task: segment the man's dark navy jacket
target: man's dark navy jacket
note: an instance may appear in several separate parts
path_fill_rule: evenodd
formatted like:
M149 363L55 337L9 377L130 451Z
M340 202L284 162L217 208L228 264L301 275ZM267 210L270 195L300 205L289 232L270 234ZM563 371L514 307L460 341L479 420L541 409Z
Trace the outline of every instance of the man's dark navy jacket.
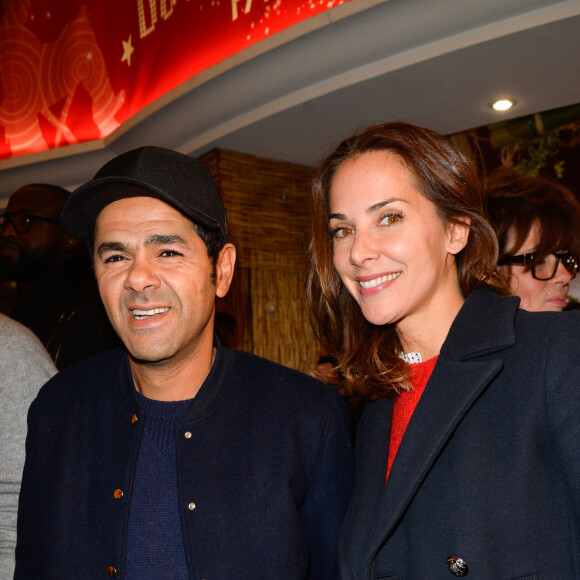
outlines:
M255 579L290 580L337 578L336 551L338 532L351 492L353 472L346 405L334 390L309 377L266 360L219 346L212 370L176 431L179 507L182 532L190 579L223 580ZM140 409L125 353L120 350L102 354L61 372L44 386L30 409L26 461L20 498L15 579L69 579L82 580L124 576L129 506L142 430L147 418Z

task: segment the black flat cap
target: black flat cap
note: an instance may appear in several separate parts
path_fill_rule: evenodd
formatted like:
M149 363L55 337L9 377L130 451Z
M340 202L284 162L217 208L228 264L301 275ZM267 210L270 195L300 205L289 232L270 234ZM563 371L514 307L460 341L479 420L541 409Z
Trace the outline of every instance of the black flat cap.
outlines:
M70 235L77 238L88 239L92 233L99 213L109 204L122 198L145 196L158 198L170 204L194 222L204 227L218 231L223 242L227 243L227 221L225 207L216 185L207 167L197 159L168 149L152 146L145 146L122 154L105 164L96 174L92 180L79 187L68 197L63 206L61 214L61 223L64 230Z

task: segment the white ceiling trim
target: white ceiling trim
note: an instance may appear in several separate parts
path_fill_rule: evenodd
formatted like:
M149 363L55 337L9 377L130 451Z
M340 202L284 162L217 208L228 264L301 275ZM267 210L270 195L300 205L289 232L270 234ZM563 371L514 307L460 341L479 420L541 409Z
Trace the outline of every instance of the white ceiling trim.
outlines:
M542 8L479 27L461 32L445 38L434 41L336 75L274 99L218 124L180 145L178 150L187 153L201 149L208 144L229 134L285 110L340 89L446 54L512 34L571 17L580 15L580 1L570 0L563 3Z

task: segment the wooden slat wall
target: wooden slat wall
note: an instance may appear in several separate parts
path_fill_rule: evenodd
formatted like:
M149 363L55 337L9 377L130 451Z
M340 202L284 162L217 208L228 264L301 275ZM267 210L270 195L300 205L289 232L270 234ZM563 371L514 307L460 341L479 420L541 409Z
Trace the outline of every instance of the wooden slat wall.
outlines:
M254 340L254 353L306 372L313 370L317 349L306 311L303 305L303 293L304 283L299 271L286 268L257 268L252 271L252 286L254 290L252 298L253 308L252 328Z
M313 172L312 168L229 151L216 149L203 156L201 160L208 166L222 193L228 213L229 238L236 246L238 255L234 283L226 298L218 302L217 329L231 346L249 351L305 372L313 371L318 349L303 302L305 254L310 222L310 208L309 185Z

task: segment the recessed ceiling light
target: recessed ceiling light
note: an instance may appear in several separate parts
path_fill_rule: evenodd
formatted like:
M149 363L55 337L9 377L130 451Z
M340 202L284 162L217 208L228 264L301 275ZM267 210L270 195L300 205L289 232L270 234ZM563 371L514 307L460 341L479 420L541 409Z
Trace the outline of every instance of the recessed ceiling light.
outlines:
M510 109L514 104L512 101L505 99L501 100L499 100L493 103L492 108L497 111L504 111Z

